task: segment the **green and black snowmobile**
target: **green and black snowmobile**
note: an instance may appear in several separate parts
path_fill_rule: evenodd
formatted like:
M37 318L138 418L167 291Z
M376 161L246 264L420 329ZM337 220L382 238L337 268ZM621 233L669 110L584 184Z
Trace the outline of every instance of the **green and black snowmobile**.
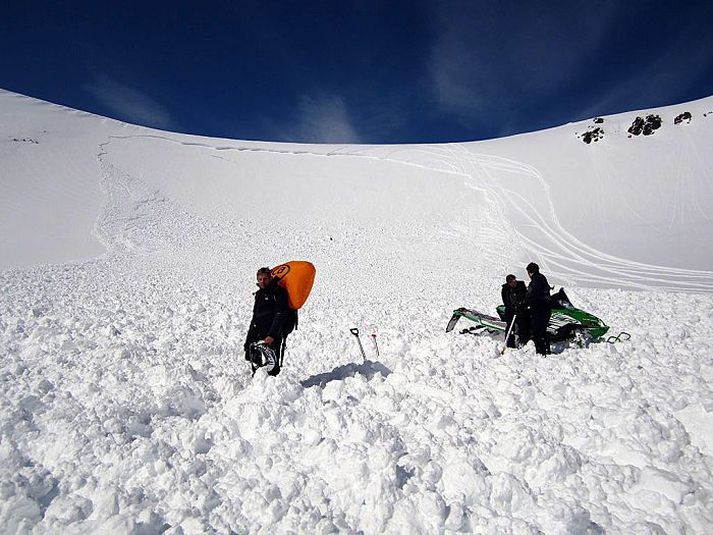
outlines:
M593 341L600 341L610 328L604 322L595 316L573 306L562 287L558 292L551 297L552 305L551 316L548 326L548 333L551 342L558 342L572 340L578 345L584 346ZM475 323L475 325L461 331L461 333L480 334L488 333L495 334L501 333L505 334L506 328L504 304L496 308L499 317L490 316L467 308L460 308L455 310L446 328L446 333L452 331L459 319L463 317ZM627 339L629 333L622 333L616 337L610 336L607 341L615 341Z

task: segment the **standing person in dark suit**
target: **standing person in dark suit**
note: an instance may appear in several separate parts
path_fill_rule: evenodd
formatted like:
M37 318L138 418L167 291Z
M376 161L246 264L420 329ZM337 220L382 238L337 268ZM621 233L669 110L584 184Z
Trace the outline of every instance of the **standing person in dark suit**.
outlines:
M536 263L532 262L526 266L526 270L531 280L527 289L527 303L530 309L532 325L532 337L534 341L537 353L544 355L550 354L550 347L547 332L547 328L551 314L550 287L546 277L539 272L539 267Z
M259 288L254 294L255 300L252 317L244 346L245 350L245 359L251 361L250 345L255 342L262 342L274 351L278 363L269 375L277 375L280 370L279 364L281 360L284 340L294 327L296 319L296 311L289 309L287 291L277 284L277 280L273 278L269 268L264 267L259 269L257 273L257 284Z
M517 334L519 345L525 345L530 337L530 315L528 310L526 301L527 295L527 289L523 281L518 281L515 275L509 274L506 278L506 283L502 285L502 299L505 309L506 333L510 331L510 327L514 318L516 325L516 332L513 331L506 342L507 347L513 348L517 347L515 336Z

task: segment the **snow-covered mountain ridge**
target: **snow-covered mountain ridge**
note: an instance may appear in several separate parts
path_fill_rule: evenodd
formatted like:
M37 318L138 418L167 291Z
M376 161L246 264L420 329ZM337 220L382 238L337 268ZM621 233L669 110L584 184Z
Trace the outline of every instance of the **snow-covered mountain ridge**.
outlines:
M3 532L227 533L231 532L498 533L704 533L713 522L713 341L710 208L711 204L711 99L656 110L628 113L499 140L447 145L327 146L221 140L150 130L0 91L0 467L0 526ZM500 340L442 332L453 308L465 305L492 314L506 272L523 276L524 264L537 259L552 284L565 284L573 302L632 335L632 342L567 349L543 360L529 347L499 356ZM318 269L316 285L288 344L285 369L277 378L251 374L242 354L257 267L300 258L312 260ZM377 334L380 357L364 338L369 360L363 362L349 327ZM634 119L659 114L663 125L648 136L627 133ZM584 144L581 134L592 125L604 129L599 141ZM673 124L687 110L692 121Z

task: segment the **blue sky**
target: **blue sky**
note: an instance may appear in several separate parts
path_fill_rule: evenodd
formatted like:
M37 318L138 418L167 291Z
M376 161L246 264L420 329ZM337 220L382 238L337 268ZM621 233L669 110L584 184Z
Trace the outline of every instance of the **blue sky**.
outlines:
M477 140L536 130L599 115L677 103L713 95L713 1L469 1L275 1L129 2L20 2L4 7L0 20L0 88L138 124L191 133L243 139L313 142L397 143Z

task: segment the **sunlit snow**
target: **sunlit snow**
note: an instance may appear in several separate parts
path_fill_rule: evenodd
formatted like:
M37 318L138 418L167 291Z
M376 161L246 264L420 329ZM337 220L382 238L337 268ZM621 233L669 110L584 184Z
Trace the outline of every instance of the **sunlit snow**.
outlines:
M4 533L514 533L707 533L713 524L713 165L713 98L666 108L605 117L599 142L581 141L592 121L489 142L436 145L370 146L293 145L203 138L137 127L0 91L0 408L0 530ZM574 304L632 335L631 341L565 349L544 359L530 346L500 355L502 339L443 332L453 309L462 306L493 314L507 272L524 277L524 265L535 259L552 284L564 285ZM295 259L311 260L317 268L316 286L300 315L299 329L288 338L284 369L277 378L251 373L242 353L257 268ZM662 116L662 127L649 136L626 134L630 123L645 112ZM366 362L348 329L360 327ZM674 118L687 110L693 120L674 125Z

